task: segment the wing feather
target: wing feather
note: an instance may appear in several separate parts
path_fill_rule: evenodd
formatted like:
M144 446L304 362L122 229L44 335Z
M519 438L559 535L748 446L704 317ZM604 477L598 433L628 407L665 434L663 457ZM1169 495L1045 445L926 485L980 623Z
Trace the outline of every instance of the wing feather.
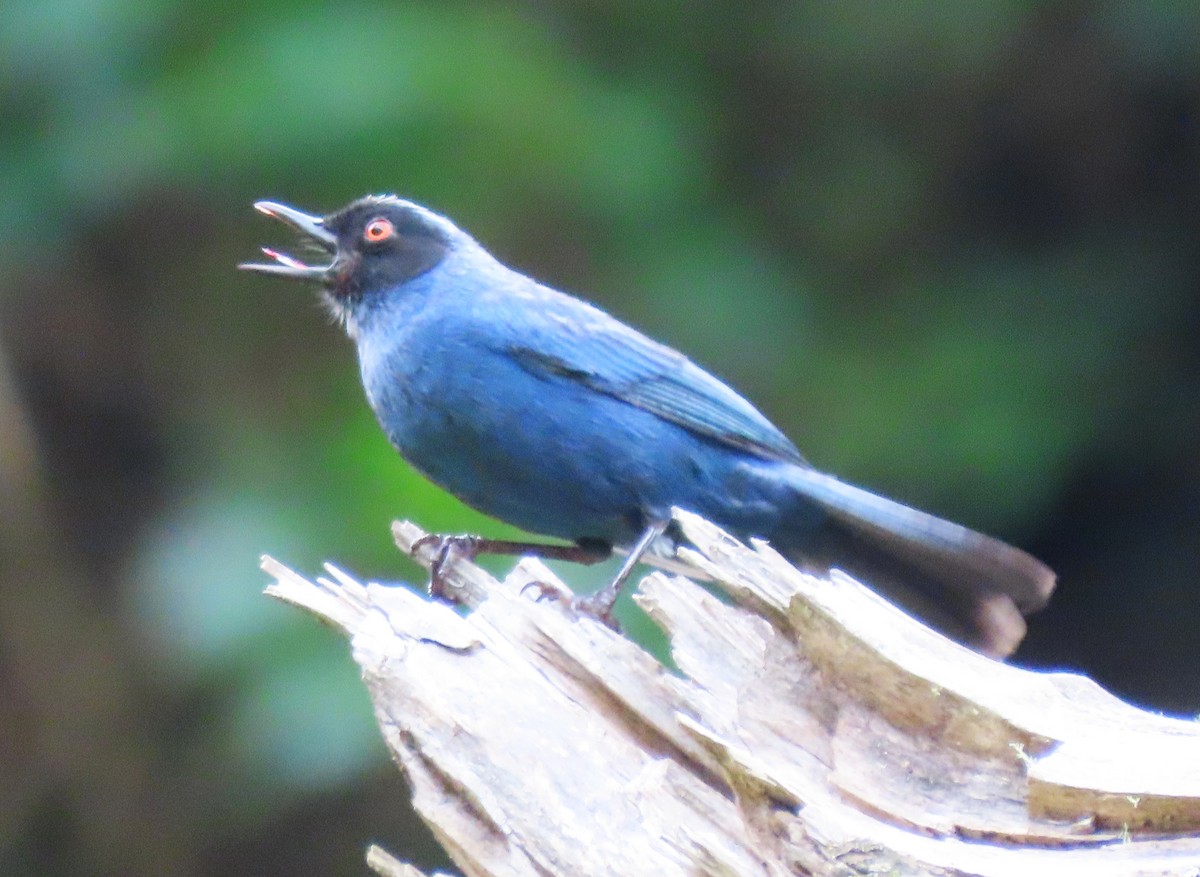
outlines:
M545 316L555 324L554 343L536 347L523 343L510 345L506 352L527 371L544 379L562 379L573 381L674 423L698 435L765 459L805 463L798 450L765 416L732 389L676 351L654 341L588 305L578 313L564 313L552 307ZM573 343L563 343L565 330Z

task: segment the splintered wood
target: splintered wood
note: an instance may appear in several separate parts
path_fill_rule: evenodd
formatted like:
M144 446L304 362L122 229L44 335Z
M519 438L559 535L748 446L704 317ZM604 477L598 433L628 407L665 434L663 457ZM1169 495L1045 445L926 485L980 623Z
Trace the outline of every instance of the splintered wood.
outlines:
M724 600L687 578L655 573L642 580L636 600L668 634L678 672L667 670L632 642L590 618L573 616L561 600L537 600L531 581L567 590L543 564L526 559L501 583L470 564L458 563L448 573L448 588L471 609L466 615L407 589L359 583L333 567L313 583L267 557L263 568L276 579L267 593L316 613L348 634L388 747L411 784L415 807L467 875L722 875L970 875L1032 877L1164 875L1200 877L1200 723L1164 718L1125 705L1082 676L1027 671L982 657L930 631L848 577L817 578L799 572L765 545L743 546L700 518L679 511L678 519L692 546L679 556L725 592ZM425 534L410 524L396 524L395 537L406 552ZM429 548L419 547L416 559L429 563Z

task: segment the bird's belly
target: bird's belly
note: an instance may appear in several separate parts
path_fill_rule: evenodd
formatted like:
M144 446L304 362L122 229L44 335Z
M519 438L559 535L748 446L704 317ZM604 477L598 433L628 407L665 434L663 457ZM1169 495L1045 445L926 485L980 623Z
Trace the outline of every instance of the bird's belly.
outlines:
M530 400L518 405L498 404L499 400L481 403L477 398L461 408L451 406L427 416L413 417L408 428L396 431L391 437L402 454L426 476L473 507L524 529L568 539L593 538L620 544L632 539L643 523L642 518L656 498L647 487L646 461L633 459L621 437L629 434L628 419L605 416L604 406L589 405L586 411L573 411L561 403L557 410Z
M429 374L398 381L394 371L388 380L375 383L364 373L369 399L387 435L403 456L428 478L482 512L530 531L572 540L590 538L621 545L634 541L649 520L665 518L676 504L718 520L729 519L729 471L740 457L648 412L573 383L540 380L510 363L494 360L487 369L463 368L432 381Z
M776 465L698 435L642 409L572 381L537 378L506 357L475 353L474 357L408 356L405 361L425 364L406 371L371 360L364 361L363 376L368 398L386 434L404 457L425 476L477 510L532 532L573 540L588 538L623 546L634 541L649 522L669 518L671 506L687 507L740 536L773 536L782 512L793 518L797 510L784 511L797 500L773 472ZM455 367L434 369L429 363L449 363Z

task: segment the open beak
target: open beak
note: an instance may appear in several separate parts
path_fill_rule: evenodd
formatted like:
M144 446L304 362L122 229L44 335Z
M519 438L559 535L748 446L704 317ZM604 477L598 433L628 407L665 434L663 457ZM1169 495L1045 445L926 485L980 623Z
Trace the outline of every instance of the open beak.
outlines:
M337 252L337 237L324 227L323 220L282 204L268 201L259 201L254 204L255 209L264 214L280 220L305 235L309 241L332 256ZM264 247L261 251L273 261L269 263L242 263L238 267L243 270L301 280L325 281L331 276L334 262L332 257L329 264L316 266L309 265L285 253Z

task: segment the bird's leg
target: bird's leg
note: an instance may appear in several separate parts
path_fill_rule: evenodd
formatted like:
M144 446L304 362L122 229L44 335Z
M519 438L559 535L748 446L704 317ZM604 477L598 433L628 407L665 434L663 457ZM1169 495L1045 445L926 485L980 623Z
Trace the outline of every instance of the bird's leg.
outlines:
M667 530L670 520L651 522L631 550L613 580L607 585L591 595L575 598L570 605L577 611L593 616L610 627L616 629L616 623L612 615L612 609L623 587L630 577L635 567L653 544Z
M454 559L472 561L482 554L494 554L536 556L545 559L565 560L588 565L603 561L611 555L611 547L605 544L591 541L565 545L490 539L472 535L449 535L429 534L416 541L411 548L414 552L425 546L432 546L433 556L431 561L429 591L432 596L453 601L446 590L445 573Z

